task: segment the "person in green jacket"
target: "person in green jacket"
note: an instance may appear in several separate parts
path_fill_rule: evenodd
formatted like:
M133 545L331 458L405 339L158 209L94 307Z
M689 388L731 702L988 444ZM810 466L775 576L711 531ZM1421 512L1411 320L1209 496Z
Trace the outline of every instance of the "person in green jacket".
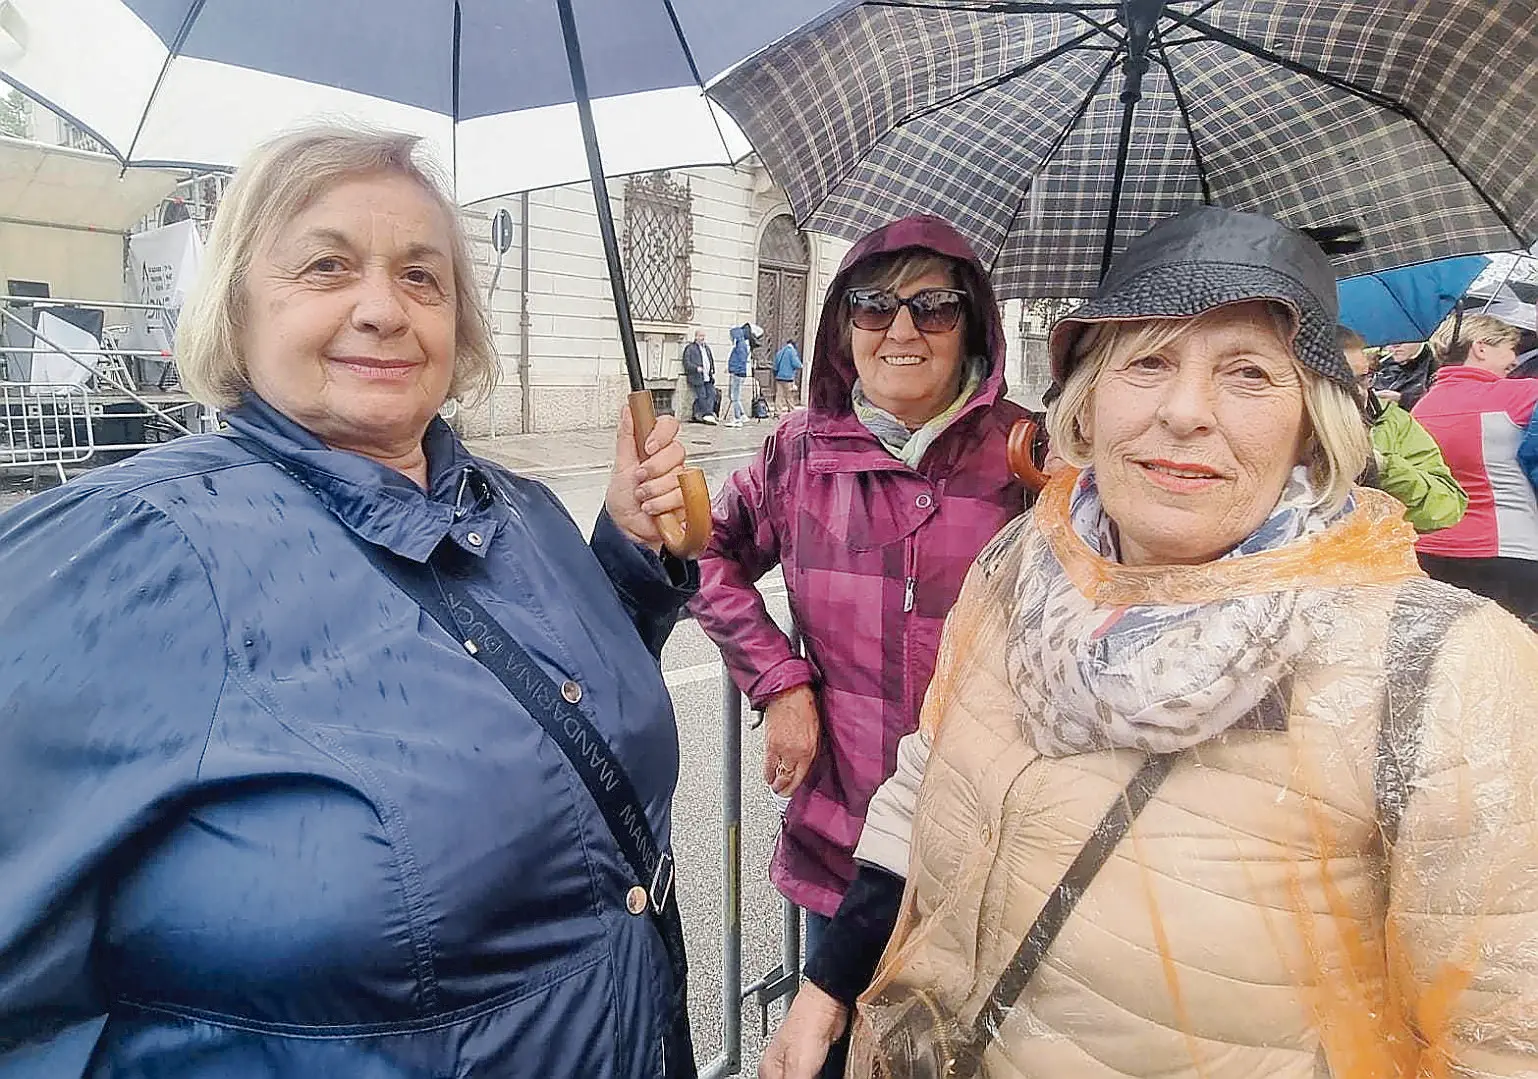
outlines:
M1432 436L1399 404L1381 398L1370 388L1372 370L1363 338L1345 325L1338 328L1337 339L1364 390L1376 475L1370 483L1404 503L1408 522L1421 534L1450 527L1463 518L1469 498L1453 476Z

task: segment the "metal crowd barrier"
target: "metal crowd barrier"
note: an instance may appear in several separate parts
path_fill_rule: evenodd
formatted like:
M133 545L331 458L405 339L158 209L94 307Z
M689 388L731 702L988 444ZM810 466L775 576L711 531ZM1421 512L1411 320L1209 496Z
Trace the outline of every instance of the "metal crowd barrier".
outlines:
M722 895L723 925L721 963L722 1050L716 1058L700 1067L700 1079L721 1079L742 1072L742 1010L750 1000L756 1003L766 1034L770 1005L783 999L787 1008L797 989L801 974L801 923L799 907L782 898L781 963L749 986L743 986L741 903L742 745L743 697L724 667L721 680L723 698L722 841L723 888Z
M61 483L65 482L64 465L85 463L95 452L88 398L83 387L50 387L43 394L30 386L0 381L0 469L54 467Z
M104 326L99 350L86 357L67 349L20 317L16 309L24 305L43 312L55 308L159 312L164 320L167 314L160 305L119 301L52 298L0 295L0 328L8 328L29 344L0 344L0 355L15 363L25 357L29 366L39 356L61 356L83 370L84 377L68 384L40 384L34 379L25 384L13 377L9 383L39 398L61 396L78 405L84 393L85 408L82 413L94 450L136 451L194 431L200 426L201 407L183 392L163 386L167 375L175 373L167 352L117 347ZM144 366L146 360L164 365L155 389L141 389L130 370L130 365ZM113 425L133 435L101 437ZM78 463L74 457L61 463Z

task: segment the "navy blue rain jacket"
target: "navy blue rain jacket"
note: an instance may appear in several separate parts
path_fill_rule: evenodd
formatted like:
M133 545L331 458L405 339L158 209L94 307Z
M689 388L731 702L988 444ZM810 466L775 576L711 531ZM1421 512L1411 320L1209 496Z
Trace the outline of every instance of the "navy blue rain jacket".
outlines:
M306 431L254 399L228 417L233 431L281 456L302 484L227 436L191 436L25 501L0 519L0 1077L414 1079L445 1077L657 1077L672 975L653 921L626 912L625 892L636 883L588 792L559 749L495 678L361 555L353 535L418 561L451 542L471 592L558 682L571 681L632 777L660 843L667 845L678 760L676 726L656 657L694 583L693 566L662 562L601 517L589 545L548 489L472 458L441 420L426 435L430 491L363 457L327 449Z

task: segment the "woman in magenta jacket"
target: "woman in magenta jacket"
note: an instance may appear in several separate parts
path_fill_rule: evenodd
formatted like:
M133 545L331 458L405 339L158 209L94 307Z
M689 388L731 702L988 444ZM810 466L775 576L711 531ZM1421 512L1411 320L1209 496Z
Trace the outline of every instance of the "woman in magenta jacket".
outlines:
M721 650L737 685L766 716L765 781L790 800L770 875L780 892L807 910L809 973L814 979L820 934L856 875L852 856L872 793L894 771L897 742L914 728L934 668L941 629L972 560L995 532L1025 509L1026 493L1006 466L1006 435L1026 411L1005 399L1003 330L993 289L970 246L948 223L933 217L907 217L872 233L852 249L830 286L819 324L808 386L809 406L781 422L752 462L724 484L715 501L714 537L700 560L702 586L691 610ZM804 659L772 620L754 583L780 563L793 613L805 642Z

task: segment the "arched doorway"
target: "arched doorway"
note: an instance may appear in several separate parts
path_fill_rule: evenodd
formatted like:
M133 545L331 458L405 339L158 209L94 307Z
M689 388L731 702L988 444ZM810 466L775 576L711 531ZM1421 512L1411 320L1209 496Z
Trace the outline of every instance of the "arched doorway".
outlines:
M771 219L760 240L758 254L757 304L754 320L765 329L764 347L753 356L760 392L773 401L773 357L788 338L794 340L805 361L809 358L809 344L805 336L805 316L810 258L809 242L789 214L780 214Z

